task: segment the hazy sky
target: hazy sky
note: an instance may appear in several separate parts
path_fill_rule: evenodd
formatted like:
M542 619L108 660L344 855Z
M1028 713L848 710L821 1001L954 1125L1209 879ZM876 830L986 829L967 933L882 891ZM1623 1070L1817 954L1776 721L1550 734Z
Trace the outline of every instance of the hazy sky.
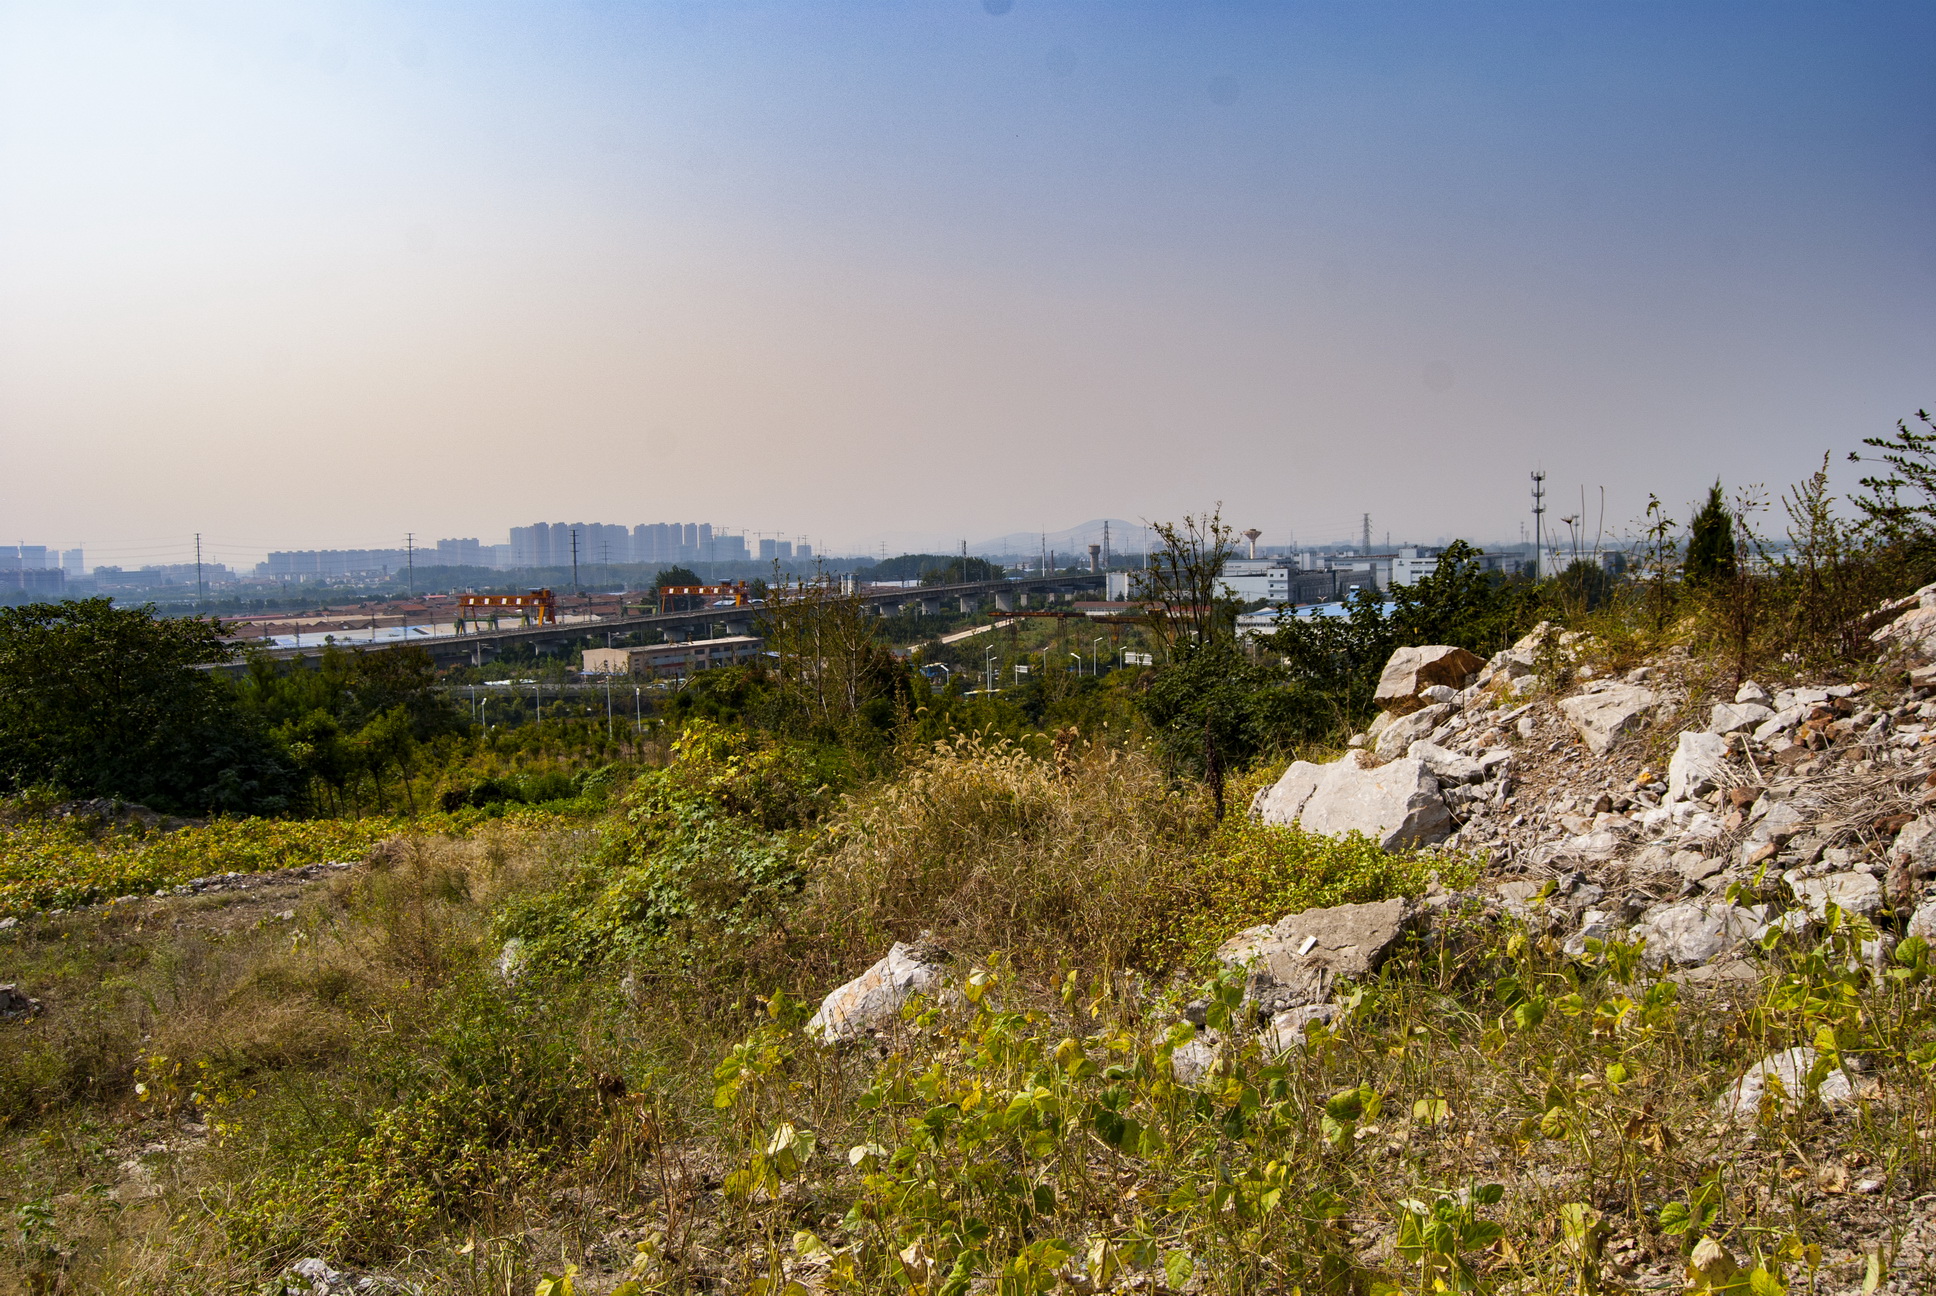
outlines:
M1680 506L1709 480L1786 482L1936 398L1936 4L1089 3L1085 2L236 4L0 3L0 539L89 547L91 562L180 557L199 530L216 556L479 535L535 520L700 520L851 545L1058 529L1087 517L1168 518L1213 502L1272 542L1340 539L1369 511L1380 539L1517 538L1536 465L1564 503L1605 487L1610 531L1638 515L1651 489Z

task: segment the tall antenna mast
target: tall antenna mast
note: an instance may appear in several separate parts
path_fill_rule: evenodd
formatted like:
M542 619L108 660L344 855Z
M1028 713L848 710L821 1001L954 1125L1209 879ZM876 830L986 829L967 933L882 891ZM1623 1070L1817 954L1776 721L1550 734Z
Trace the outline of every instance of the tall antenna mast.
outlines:
M574 593L580 592L580 586L578 568L579 542L578 528L572 527L570 532L573 584Z
M1533 504L1534 532L1534 579L1541 579L1544 574L1543 551L1543 514L1545 510L1543 503L1545 474L1539 470L1531 473Z
M406 533L407 566L407 593L414 598L414 533Z
M205 585L203 573L201 533L195 533L197 585L198 589L197 604L198 613L204 610L205 598Z

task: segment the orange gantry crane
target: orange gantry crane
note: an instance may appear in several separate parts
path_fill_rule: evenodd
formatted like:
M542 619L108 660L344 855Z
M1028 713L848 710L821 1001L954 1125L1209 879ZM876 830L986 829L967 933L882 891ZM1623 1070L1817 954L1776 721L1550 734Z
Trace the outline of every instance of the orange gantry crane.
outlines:
M460 611L464 619L473 623L486 616L495 616L503 612L514 612L522 616L530 617L534 615L537 625L557 624L556 603L553 591L547 589L533 590L523 595L490 595L468 594L460 596Z
M703 606L725 606L724 600L731 599L734 607L746 606L751 600L747 581L709 585L676 585L658 587L660 612L690 609L676 609L668 606L669 599L698 598L704 601Z

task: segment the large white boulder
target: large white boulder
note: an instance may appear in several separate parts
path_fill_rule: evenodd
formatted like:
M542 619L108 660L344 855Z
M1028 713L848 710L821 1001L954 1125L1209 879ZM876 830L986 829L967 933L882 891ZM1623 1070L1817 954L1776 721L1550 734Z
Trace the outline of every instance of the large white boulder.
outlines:
M1264 824L1297 825L1310 832L1337 835L1357 831L1369 837L1384 850L1397 850L1438 841L1450 832L1451 820L1437 781L1423 761L1408 756L1374 768L1363 751L1354 749L1338 761L1321 765L1295 761L1275 785L1263 790L1253 802L1252 813Z
M1883 899L1881 883L1867 872L1846 871L1815 877L1805 877L1794 869L1783 875L1792 894L1819 920L1825 918L1828 904L1832 903L1846 913L1868 917L1882 909Z
M897 1021L902 1008L914 994L933 994L946 984L947 955L896 941L886 955L861 975L830 992L806 1026L807 1034L826 1042L853 1040L887 1028Z
M1227 967L1248 968L1247 997L1258 1010L1274 1013L1327 1000L1338 978L1360 980L1377 970L1407 930L1413 911L1409 900L1394 898L1385 901L1306 910L1238 933L1220 946L1215 957Z
M1619 739L1644 726L1659 699L1653 691L1638 685L1610 684L1560 701L1560 708L1592 753L1603 754Z
M1467 679L1482 669L1486 663L1468 650L1450 645L1399 647L1388 661L1381 675L1373 701L1398 716L1417 709L1424 701L1420 695L1429 687L1440 686L1456 691L1464 688Z
M1765 1097L1778 1088L1777 1105L1791 1111L1797 1108L1807 1094L1809 1081L1820 1057L1812 1047L1800 1046L1770 1055L1760 1060L1722 1094L1716 1105L1725 1113L1740 1118L1751 1119L1760 1113ZM1821 1079L1817 1095L1824 1105L1834 1107L1848 1105L1856 1096L1854 1084L1848 1074L1839 1068L1829 1067Z
M1740 942L1753 938L1764 926L1758 917L1747 909L1722 902L1688 901L1662 906L1643 914L1631 933L1648 941L1643 957L1653 967L1667 960L1684 967L1706 963Z
M1727 766L1727 739L1721 735L1688 731L1679 735L1676 750L1669 763L1666 801L1670 803L1688 800L1703 795L1724 783Z

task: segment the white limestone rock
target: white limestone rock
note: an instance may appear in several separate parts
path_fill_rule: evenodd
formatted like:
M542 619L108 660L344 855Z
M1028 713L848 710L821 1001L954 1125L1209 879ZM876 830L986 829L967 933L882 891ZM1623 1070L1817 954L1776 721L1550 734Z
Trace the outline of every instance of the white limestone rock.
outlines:
M1374 749L1380 759L1388 760L1402 756L1414 742L1428 739L1436 729L1453 715L1456 709L1449 704L1434 703L1408 714L1396 718L1375 738Z
M1686 801L1705 794L1724 783L1727 769L1727 740L1719 735L1686 731L1679 736L1675 753L1669 762L1666 801L1670 803Z
M1901 829L1890 849L1890 860L1898 870L1912 878L1925 876L1936 873L1936 817L1926 816L1918 818Z
M907 1001L916 994L934 994L946 984L947 955L897 941L884 956L860 976L831 991L806 1026L807 1034L824 1042L854 1040L894 1025Z
M1694 900L1661 906L1644 913L1631 934L1648 942L1643 957L1651 967L1666 961L1685 967L1706 963L1740 942L1751 939L1764 925L1750 910L1722 902Z
M1754 729L1769 719L1775 714L1771 708L1758 703L1723 703L1714 704L1706 733L1724 735Z
M1936 900L1930 900L1918 906L1912 915L1905 929L1905 936L1919 937L1929 945L1936 946Z
M1815 877L1803 877L1800 870L1791 870L1782 875L1791 892L1817 920L1825 918L1828 904L1832 903L1846 913L1870 918L1883 907L1882 887L1878 879L1866 872L1846 871Z
M1422 740L1411 744L1405 755L1423 762L1443 788L1448 785L1478 783L1486 776L1486 767L1478 760Z
M1413 914L1411 903L1400 897L1384 901L1306 910L1238 933L1219 947L1215 957L1227 967L1248 969L1247 999L1263 1011L1275 1012L1325 1002L1338 978L1360 980L1379 968L1411 925Z
M1451 820L1436 780L1423 761L1408 756L1374 768L1362 751L1349 751L1338 761L1322 765L1295 761L1276 784L1262 791L1253 803L1253 812L1262 823L1301 826L1305 831L1333 835L1359 831L1388 851L1437 842L1450 832Z
M1373 700L1384 709L1400 715L1415 710L1422 704L1420 693L1435 686L1448 688L1454 692L1464 687L1466 680L1484 667L1485 662L1466 649L1442 645L1401 647L1393 653L1382 672Z
M1330 1022L1338 1009L1332 1004L1314 1004L1285 1009L1274 1014L1261 1033L1261 1041L1267 1054L1278 1055L1304 1047L1306 1028L1314 1021Z
M1769 1055L1755 1064L1720 1096L1716 1105L1724 1114L1751 1120L1760 1113L1765 1097L1772 1095L1775 1102L1785 1110L1796 1110L1805 1098L1820 1055L1812 1047L1800 1046ZM1846 1106L1856 1100L1855 1084L1845 1071L1831 1066L1820 1080L1816 1095L1824 1105L1833 1108Z
M1660 699L1653 691L1639 685L1609 684L1559 702L1561 711L1573 725L1590 751L1597 755L1603 754L1623 737L1643 727Z
M1810 708L1806 706L1791 706L1774 712L1754 728L1752 736L1756 742L1766 744L1800 724L1807 718Z

